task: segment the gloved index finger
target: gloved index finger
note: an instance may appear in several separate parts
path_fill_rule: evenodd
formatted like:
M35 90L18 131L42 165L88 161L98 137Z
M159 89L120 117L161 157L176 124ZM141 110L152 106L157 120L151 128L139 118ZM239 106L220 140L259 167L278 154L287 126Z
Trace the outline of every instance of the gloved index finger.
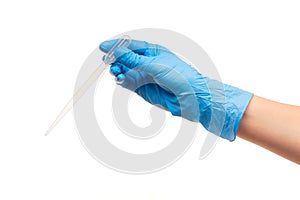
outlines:
M145 41L135 40L131 40L131 41L128 47L127 48L138 54L143 55L145 54L146 50L148 50L149 46L157 46L153 44L151 44ZM115 39L111 40L108 40L101 43L99 47L100 49L101 50L106 53L111 49L118 40L119 39Z
M121 47L117 47L114 51L114 54L116 58L117 62L121 63L122 64L131 69L137 67L140 69L144 68L144 66L149 66L147 65L151 62L150 58L142 55L140 55L134 52L128 48L127 47L119 46Z

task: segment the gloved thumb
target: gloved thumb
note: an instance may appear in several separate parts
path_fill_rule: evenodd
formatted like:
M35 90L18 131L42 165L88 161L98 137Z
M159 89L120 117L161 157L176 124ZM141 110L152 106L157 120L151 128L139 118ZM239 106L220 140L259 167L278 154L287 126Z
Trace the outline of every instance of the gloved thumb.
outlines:
M148 72L147 69L151 59L148 57L134 53L133 51L125 47L121 46L122 47L118 47L114 50L114 54L116 58L117 59L115 60L131 69L133 69L134 67L135 70Z

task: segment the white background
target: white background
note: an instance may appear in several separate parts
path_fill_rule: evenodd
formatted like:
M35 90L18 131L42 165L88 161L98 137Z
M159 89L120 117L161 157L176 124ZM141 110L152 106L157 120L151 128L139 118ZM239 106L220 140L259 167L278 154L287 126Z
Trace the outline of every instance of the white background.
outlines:
M253 92L258 95L285 103L300 104L299 86L300 48L299 6L297 1L239 1L183 1L179 3L175 1L97 1L2 1L0 3L0 89L1 93L0 118L0 199L128 199L132 200L141 199L241 199L299 199L299 188L298 181L300 177L299 166L250 143L239 139L231 143L221 139L212 154L204 160L198 161L198 157L202 140L205 135L201 127L192 147L183 158L169 168L154 174L137 176L117 173L101 165L88 154L78 138L71 113L54 130L51 135L45 138L44 133L63 105L71 96L76 77L82 63L101 41L128 30L149 27L170 29L186 35L201 45L213 60L225 82Z

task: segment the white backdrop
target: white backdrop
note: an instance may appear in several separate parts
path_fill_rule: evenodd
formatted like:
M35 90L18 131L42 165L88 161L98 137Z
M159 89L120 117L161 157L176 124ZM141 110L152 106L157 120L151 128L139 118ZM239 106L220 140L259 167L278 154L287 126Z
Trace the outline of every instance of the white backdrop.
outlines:
M63 104L71 97L77 73L86 58L100 42L122 32L133 29L150 27L170 29L183 34L198 42L211 57L218 69L224 82L237 86L261 96L282 102L300 105L299 83L300 49L299 5L297 1L250 1L246 3L231 0L225 1L185 1L178 3L174 1L85 1L2 1L0 3L0 88L1 94L0 117L0 199L104 199L108 200L121 199L146 199L227 199L270 199L274 198L299 199L299 186L295 184L300 178L299 166L261 148L240 139L231 143L221 139L212 154L204 160L197 160L205 133L201 127L194 143L185 156L169 168L154 174L136 176L117 173L99 164L86 152L77 135L71 113L54 130L47 138L43 135ZM131 115L137 119L148 117L138 112ZM107 79L108 83L113 84L113 79ZM141 107L145 105L137 99Z

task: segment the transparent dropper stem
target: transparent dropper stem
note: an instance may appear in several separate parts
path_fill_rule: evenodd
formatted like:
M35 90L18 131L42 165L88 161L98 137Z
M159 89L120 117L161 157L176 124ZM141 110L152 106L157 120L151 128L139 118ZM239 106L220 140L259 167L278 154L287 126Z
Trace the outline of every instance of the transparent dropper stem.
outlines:
M79 99L83 96L90 87L98 78L106 68L109 65L115 61L116 59L114 55L114 49L118 47L123 46L127 47L130 43L131 38L127 35L123 35L114 45L108 52L104 57L103 61L90 76L79 88L74 94L73 96L67 103L61 111L57 117L51 125L45 134L46 137L53 129L63 118L73 107L73 104L76 104Z

